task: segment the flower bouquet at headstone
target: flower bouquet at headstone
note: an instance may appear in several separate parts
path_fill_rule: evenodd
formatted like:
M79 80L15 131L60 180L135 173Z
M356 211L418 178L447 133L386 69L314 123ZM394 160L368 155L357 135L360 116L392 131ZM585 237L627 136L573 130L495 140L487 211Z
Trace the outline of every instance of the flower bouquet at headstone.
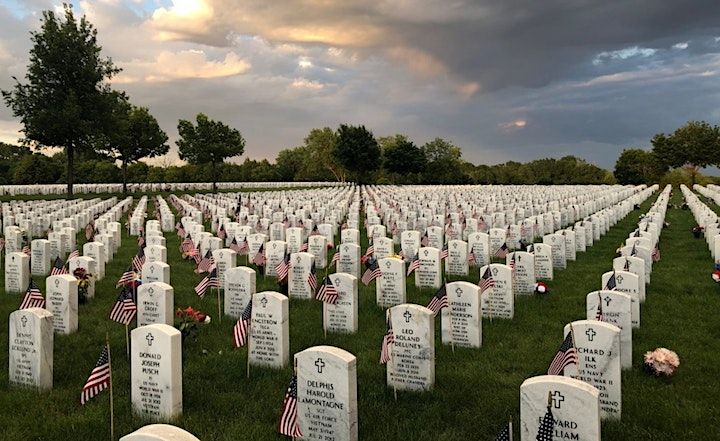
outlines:
M77 279L78 283L78 302L81 304L86 303L88 296L88 291L91 281L92 274L88 273L85 268L80 267L73 270L73 276Z
M653 351L646 352L644 356L644 367L645 371L657 377L664 377L668 378L674 376L677 372L680 362L679 356L673 351L666 348L658 348Z
M181 333L183 342L190 338L197 341L197 334L198 336L200 326L211 322L211 317L200 311L189 306L184 309L178 308L175 315L179 318L180 322L176 327Z
M704 232L704 227L700 225L697 225L692 228L692 232L694 236L696 239L701 237Z
M534 290L536 294L540 294L543 295L549 293L550 291L547 285L543 282L537 282L535 285Z
M720 283L720 263L719 263L715 265L714 273L713 271L712 275L712 279L717 283Z

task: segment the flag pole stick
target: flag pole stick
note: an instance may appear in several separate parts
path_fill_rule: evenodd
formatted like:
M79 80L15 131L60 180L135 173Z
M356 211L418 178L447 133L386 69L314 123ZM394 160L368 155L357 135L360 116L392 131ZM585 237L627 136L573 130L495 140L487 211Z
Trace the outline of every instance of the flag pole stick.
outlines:
M510 415L509 418L509 441L512 441L513 439L513 428L512 415Z
M394 380L393 383L394 400L397 402L397 386ZM392 313L390 308L388 308L388 319L390 323L392 327ZM394 358L392 355L392 348L387 348L391 351L388 363L393 363L394 365ZM394 346L394 337L392 345ZM393 335L394 333L394 328L393 330Z
M114 411L113 388L112 373L111 352L109 342L109 336L106 331L106 343L108 350L109 381L109 389L110 411L110 440L114 441Z
M247 344L247 369L246 376L249 380L250 376L250 341L249 343L250 337L251 327L248 328L247 339L248 339Z
M220 324L222 319L221 308L221 295L220 288L218 287L216 287L217 293L217 297L218 303L217 301L218 307L218 321Z
M126 350L128 358L129 358L130 354L129 337L129 328L128 324L125 325L126 331Z

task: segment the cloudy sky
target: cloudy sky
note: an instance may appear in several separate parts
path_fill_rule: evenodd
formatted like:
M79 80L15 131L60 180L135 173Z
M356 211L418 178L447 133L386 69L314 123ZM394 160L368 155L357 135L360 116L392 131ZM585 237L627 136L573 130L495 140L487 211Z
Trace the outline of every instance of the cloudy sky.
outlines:
M247 141L245 157L272 159L283 148L297 146L312 128L348 123L367 125L378 137L403 132L419 145L439 135L459 145L468 161L487 164L573 154L610 168L625 146L647 147L654 133L671 131L691 119L720 121L720 9L716 1L634 0L89 0L73 2L76 12L84 13L98 29L103 50L123 71L112 84L128 92L135 104L149 107L174 142L178 118L191 119L200 111L240 129ZM58 8L59 2L44 0L3 0L0 4L0 89L12 86L11 76L23 77L30 47L29 32L39 27L41 10ZM17 141L19 125L4 105L0 110L0 140ZM178 160L175 146L163 164Z

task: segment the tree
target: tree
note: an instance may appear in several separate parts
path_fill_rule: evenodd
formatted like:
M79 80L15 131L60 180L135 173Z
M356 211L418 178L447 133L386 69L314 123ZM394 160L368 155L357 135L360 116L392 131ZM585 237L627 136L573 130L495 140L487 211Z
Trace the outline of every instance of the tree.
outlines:
M437 138L425 144L422 148L427 160L426 172L424 178L424 182L430 184L441 184L464 183L470 181L470 177L464 176L460 173L462 162L462 156L461 149L450 142L440 138Z
M670 135L662 133L655 135L651 141L655 155L668 167L684 167L691 178L691 182L695 183L696 177L700 169L712 165L720 165L720 128L703 121L690 121Z
M147 108L133 106L122 96L118 96L113 110L115 131L108 135L109 142L108 149L115 159L121 163L123 186L123 193L127 193L128 165L136 162L144 158L150 158L166 154L170 148L167 144L168 136L160 127L156 119L152 116Z
M370 174L379 168L381 159L381 153L380 148L372 133L363 126L353 126L342 124L337 131L337 142L334 151L334 155L337 161L354 176L357 183L366 183Z
M97 42L97 31L84 16L78 21L72 11L71 6L65 4L63 18L59 17L52 11L43 11L41 31L31 33L32 48L26 76L27 84L22 84L15 78L13 90L3 90L2 94L5 102L11 109L14 116L22 120L24 137L23 143L37 148L50 147L62 147L66 153L67 167L66 171L68 194L72 197L75 152L91 149L109 115L111 109L107 94L110 86L105 82L119 72L110 59L101 57L101 48Z
M22 156L14 167L13 184L52 184L56 182L60 175L60 171L56 168L53 160L49 157L38 153Z
M405 135L398 134L393 136L380 138L379 143L382 149L383 167L386 171L393 174L400 175L403 182L413 181L417 181L417 176L425 170L427 162L425 152L408 139ZM410 175L416 175L414 179L410 179Z
M314 169L314 180L324 180L323 174L318 168L326 170L330 172L336 181L341 182L346 181L347 171L341 164L333 154L338 140L338 136L329 126L321 129L312 129L308 136L303 140L308 154L305 158L305 169L306 173Z
M179 147L180 159L186 160L191 164L210 164L213 184L213 191L217 191L217 164L222 162L227 158L239 156L244 152L245 140L237 129L231 128L221 122L212 120L202 113L199 113L196 118L196 127L191 121L180 120L178 124L178 130L180 138L176 143Z
M657 158L654 152L638 149L625 149L619 156L615 166L614 175L617 181L621 184L633 184L633 185L658 183L668 168Z

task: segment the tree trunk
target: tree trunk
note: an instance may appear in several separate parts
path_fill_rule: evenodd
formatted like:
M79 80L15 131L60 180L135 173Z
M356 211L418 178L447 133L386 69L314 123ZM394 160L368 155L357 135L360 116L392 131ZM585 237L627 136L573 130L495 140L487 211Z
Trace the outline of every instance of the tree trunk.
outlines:
M67 189L68 197L71 198L73 197L74 170L74 146L70 144L67 148L67 167L66 171L67 185Z
M216 181L217 183L216 166L215 161L211 161L211 171L213 183L213 193L217 193L217 186Z
M123 195L127 195L127 162L123 158L122 163L123 183Z

